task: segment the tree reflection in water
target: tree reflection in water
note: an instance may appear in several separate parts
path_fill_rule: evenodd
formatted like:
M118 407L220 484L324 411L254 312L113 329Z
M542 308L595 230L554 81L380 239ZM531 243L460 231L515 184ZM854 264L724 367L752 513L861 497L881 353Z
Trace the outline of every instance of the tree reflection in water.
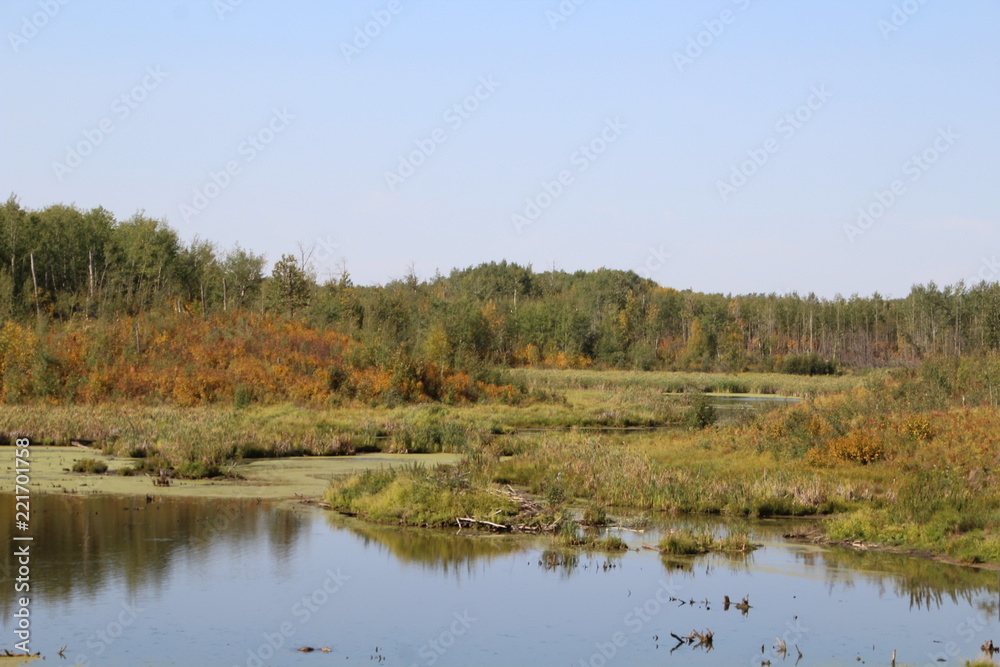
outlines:
M944 602L974 604L987 615L996 615L998 607L997 597L983 595L996 588L997 576L995 572L969 567L958 566L918 557L874 551L858 551L840 547L822 550L809 549L795 552L798 560L811 567L822 571L831 591L836 587L853 588L859 580L878 590L880 596L890 594L900 597L908 597L911 609L938 610Z
M170 569L179 557L199 562L208 559L212 549L241 549L249 547L266 534L275 560L280 562L289 560L305 521L302 515L253 500L217 500L141 497L58 495L37 494L31 500L34 553L31 576L32 593L49 602L65 601L78 596L94 596L111 583L122 582L128 594L147 587L158 592L168 579ZM13 580L17 567L12 550L6 548L0 558L0 576L9 594L1 596L0 613L5 623L9 622L14 600ZM13 524L14 502L10 496L0 495L0 530L8 532Z
M458 575L484 569L487 564L495 558L508 554L529 550L537 543L531 536L513 535L503 535L465 531L457 537L454 530L411 528L373 524L330 513L326 515L329 524L336 529L345 529L360 538L365 546L378 548L389 553L402 563L418 565L425 569L437 570Z

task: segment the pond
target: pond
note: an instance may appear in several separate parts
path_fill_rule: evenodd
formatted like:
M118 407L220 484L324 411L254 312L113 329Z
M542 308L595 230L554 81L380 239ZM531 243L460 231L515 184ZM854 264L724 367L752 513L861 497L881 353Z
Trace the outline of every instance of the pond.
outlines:
M803 665L888 664L895 648L898 664L959 664L978 655L985 639L998 640L997 573L880 553L827 549L782 539L793 523L763 521L744 524L764 546L747 557L708 556L670 560L640 546L657 542L667 523L642 532L620 531L633 550L617 554L554 550L548 537L499 536L374 526L309 507L290 509L260 501L61 495L33 498L34 549L31 577L32 648L52 660L64 645L67 665L303 665L383 662L387 665L761 665L762 661ZM13 648L15 617L12 548L0 560L5 594L0 598L0 648ZM677 645L670 633L684 637L693 631L713 633L712 646ZM0 520L8 546L14 499L0 495ZM673 521L669 525L696 525L724 531L733 524L698 519ZM736 603L748 596L750 609L724 608L724 595ZM785 654L774 648L778 638L786 642Z

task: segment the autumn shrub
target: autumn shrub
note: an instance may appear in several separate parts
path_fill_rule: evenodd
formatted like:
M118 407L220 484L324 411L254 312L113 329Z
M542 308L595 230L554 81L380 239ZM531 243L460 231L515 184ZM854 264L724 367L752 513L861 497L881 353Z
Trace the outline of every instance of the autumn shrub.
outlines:
M852 431L845 436L832 439L825 445L825 454L833 459L843 461L849 461L862 464L867 464L883 460L886 455L885 447L881 439L870 431Z
M922 441L930 441L934 436L934 430L928 417L923 414L915 414L907 417L902 425L903 431L912 438Z
M6 403L36 401L53 402L172 404L188 407L227 403L239 408L254 403L269 404L289 402L312 407L332 407L351 401L379 405L442 401L462 404L482 400L517 403L528 390L500 380L503 374L484 365L470 372L454 371L396 349L387 353L379 343L359 343L336 331L311 327L299 321L241 311L197 317L184 313L154 312L135 317L123 316L113 320L72 320L41 323L35 330L9 321L0 330L0 396Z

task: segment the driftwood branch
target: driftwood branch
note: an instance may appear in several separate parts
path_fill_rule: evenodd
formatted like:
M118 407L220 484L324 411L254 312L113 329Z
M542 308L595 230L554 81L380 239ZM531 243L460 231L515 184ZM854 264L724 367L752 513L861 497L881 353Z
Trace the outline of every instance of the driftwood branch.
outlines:
M468 517L460 517L455 519L461 528L463 523L482 525L485 525L493 528L497 530L502 530L507 531L511 530L511 527L507 525L484 520L480 520Z

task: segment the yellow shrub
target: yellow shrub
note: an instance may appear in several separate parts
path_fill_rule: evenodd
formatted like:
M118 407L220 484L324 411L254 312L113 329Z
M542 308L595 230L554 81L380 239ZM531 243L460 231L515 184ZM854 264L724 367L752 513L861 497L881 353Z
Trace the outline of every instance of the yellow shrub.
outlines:
M903 424L903 432L918 440L927 441L931 440L934 436L934 431L932 426L928 417L924 415L912 415L905 420Z
M845 436L831 440L826 447L830 457L839 460L867 464L885 459L885 451L882 442L868 432L854 430Z

